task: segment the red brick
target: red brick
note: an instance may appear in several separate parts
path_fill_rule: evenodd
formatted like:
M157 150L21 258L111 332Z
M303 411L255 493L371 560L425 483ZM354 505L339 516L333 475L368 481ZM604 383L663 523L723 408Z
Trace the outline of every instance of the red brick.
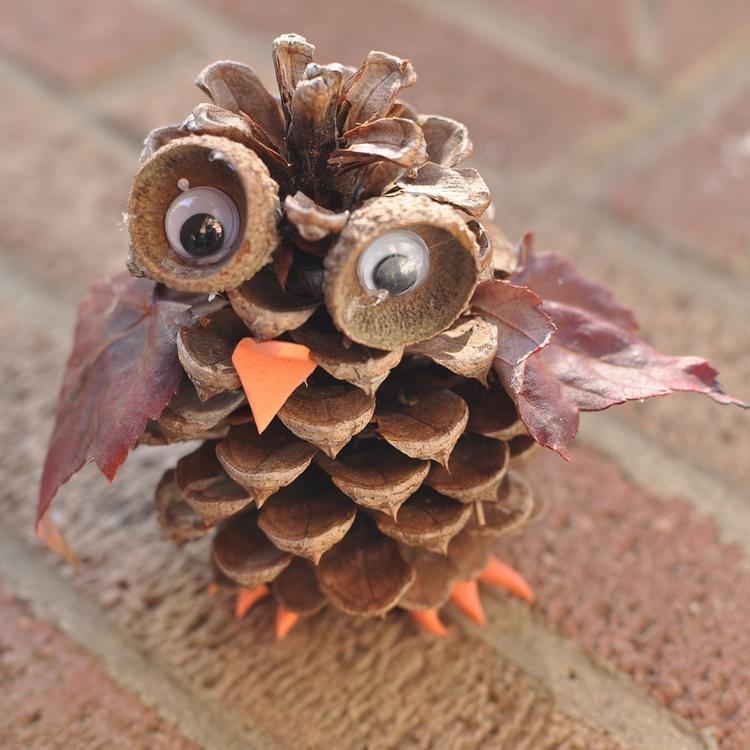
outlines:
M746 36L750 22L750 5L744 0L723 0L717 3L710 0L663 0L658 9L657 20L661 34L661 58L660 71L662 76L672 79L700 64L704 56L709 56L723 46Z
M127 250L127 240L122 221L130 183L137 167L137 150L134 146L130 157L101 138L85 118L58 111L51 116L52 103L17 81L6 79L1 84L14 105L6 107L0 125L0 138L6 146L3 151L3 182L5 186L0 203L0 219L3 229L0 247L10 261L24 272L62 291L74 300L94 280L124 267Z
M491 0L491 4L505 8L520 16L524 16L539 26L551 30L555 33L569 37L572 42L627 67L635 66L630 33L630 24L631 0L616 0L603 6L600 0L568 0L564 3L554 0L536 0L532 3L525 0Z
M555 160L582 140L616 121L621 113L619 104L557 78L553 72L545 72L521 62L467 33L395 0L368 5L353 3L342 6L338 0L322 0L313 4L302 0L262 5L236 0L204 0L205 4L244 24L258 37L265 35L269 43L275 35L292 30L305 35L317 45L320 59L359 64L369 50L380 49L411 59L420 78L416 86L403 94L423 111L452 116L466 123L477 146L477 155L487 160L514 167L542 165Z
M0 49L47 77L68 86L83 86L117 72L140 65L145 59L153 59L174 48L182 35L182 26L176 19L144 9L143 5L132 0L120 0L115 3L105 3L94 0L66 0L62 3L45 0L0 0Z
M0 741L0 745L7 750L27 750L33 748L87 748L102 747L126 750L145 748L152 750L188 750L194 746L182 738L176 730L111 681L93 657L50 626L33 619L26 608L0 588Z
M581 45L634 72L651 76L662 81L672 81L689 74L690 70L720 51L722 46L731 44L745 31L750 20L750 7L745 0L723 0L719 3L708 0L665 0L659 3L645 3L640 0L619 0L605 6L595 0L569 0L563 3L552 0L492 0L497 4L525 17L542 27L567 37L571 44ZM641 42L648 52L639 54L638 34L645 34L649 38Z
M232 59L243 61L249 64L259 73L269 89L275 92L275 79L268 45L264 45L264 55L254 56L246 44L239 45L234 39L213 36L202 42L199 50L192 49L178 56L168 65L154 66L147 75L139 76L120 85L95 92L88 99L97 110L120 128L127 130L141 141L152 128L182 121L198 103L205 101L207 97L194 83L195 78L204 67L217 60Z
M747 196L750 186L750 96L745 96L705 129L687 137L650 165L628 177L613 190L608 202L618 216L656 229L667 237L690 247L693 251L725 267L728 271L750 277L750 224L747 219Z
M718 542L715 525L699 516L682 500L660 498L625 481L615 463L605 459L592 450L578 447L570 466L551 454L543 454L528 467L538 493L546 503L546 513L538 524L502 546L502 555L529 577L537 593L538 611L550 625L625 672L656 699L701 727L713 727L722 739L722 750L744 750L750 746L750 579L740 549Z

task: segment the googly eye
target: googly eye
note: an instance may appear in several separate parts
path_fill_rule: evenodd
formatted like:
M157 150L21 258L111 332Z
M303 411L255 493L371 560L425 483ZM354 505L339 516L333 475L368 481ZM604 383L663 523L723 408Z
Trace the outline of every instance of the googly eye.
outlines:
M236 205L228 195L218 189L210 187L197 187L185 191L176 197L167 210L165 217L165 229L168 241L173 250L183 257L197 264L215 262L220 257L233 249L240 232L240 216Z
M405 230L394 230L381 235L370 244L361 255L358 261L357 270L360 283L371 295L380 295L385 293L391 296L398 296L414 289L426 278L429 270L429 249L422 237L413 232Z

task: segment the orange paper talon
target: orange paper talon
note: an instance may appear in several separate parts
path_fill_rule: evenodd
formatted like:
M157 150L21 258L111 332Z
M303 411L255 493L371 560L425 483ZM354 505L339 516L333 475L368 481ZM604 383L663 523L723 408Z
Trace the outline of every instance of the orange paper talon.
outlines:
M50 550L54 552L78 572L80 566L80 562L74 550L68 543L59 527L53 522L48 513L46 513L37 521L36 532L37 536Z
M508 565L493 557L488 562L486 567L479 577L482 582L498 587L523 599L530 602L534 600L535 595L532 589L520 574Z
M447 629L440 619L438 609L427 609L425 610L415 610L409 611L409 615L415 624L421 629L439 637L444 637L449 633Z
M299 614L285 610L281 605L277 605L275 633L277 641L282 641L295 625L299 619Z
M216 595L219 591L219 587L217 583L215 581L211 582L207 585L207 593L212 596Z
M268 426L294 390L305 381L317 366L307 347L296 343L277 341L257 342L251 338L245 338L240 341L233 352L232 361L243 387L259 433Z
M478 586L476 580L471 581L461 582L455 583L451 594L451 601L464 613L480 625L484 625L486 620L479 596Z
M262 585L255 588L243 588L238 591L235 606L235 618L242 619L253 606L259 601L269 595L270 591L266 585Z

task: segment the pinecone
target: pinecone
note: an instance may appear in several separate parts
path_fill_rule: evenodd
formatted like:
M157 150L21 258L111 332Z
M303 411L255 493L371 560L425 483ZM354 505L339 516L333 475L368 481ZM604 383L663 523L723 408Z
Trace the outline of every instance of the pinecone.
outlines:
M186 374L180 390L140 440L151 445L201 439L202 444L163 476L156 493L157 517L168 535L179 544L213 530L212 555L217 581L240 588L239 613L269 591L279 603L279 635L299 616L316 612L327 603L355 615L380 615L397 606L414 612L416 621L437 632L443 629L435 612L452 595L477 618L474 581L481 576L530 597L528 587L489 555L492 539L522 524L534 510L530 489L514 468L535 447L491 367L497 348L497 331L490 321L466 311L474 290L481 281L508 276L516 255L497 228L478 220L489 206L489 192L476 170L455 168L472 150L465 126L449 118L418 115L397 96L416 79L410 62L372 51L359 69L314 63L312 46L297 35L284 35L273 43L279 100L266 91L251 68L227 61L210 65L196 81L213 102L199 105L183 123L150 133L130 197L131 271L162 283L166 293L192 301L199 322L178 334L178 355ZM288 398L265 430L254 416L232 358L240 340L293 342L308 348L318 369Z

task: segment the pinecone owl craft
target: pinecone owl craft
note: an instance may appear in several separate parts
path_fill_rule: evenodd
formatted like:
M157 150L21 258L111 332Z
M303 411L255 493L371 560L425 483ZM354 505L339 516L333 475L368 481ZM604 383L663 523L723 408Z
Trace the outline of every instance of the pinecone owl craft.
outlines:
M129 273L99 284L81 304L73 352L68 363L40 490L39 529L50 540L47 512L58 487L91 460L111 479L134 446L191 443L155 489L155 515L168 537L180 544L210 534L214 584L236 589L237 615L269 595L276 601L279 638L299 619L329 605L354 615L375 616L402 607L427 631L445 633L438 611L449 600L481 622L478 581L499 586L527 600L534 596L522 577L491 554L494 539L521 526L536 511L533 493L519 468L539 445L567 456L581 413L679 390L702 392L719 403L745 405L720 391L714 370L701 358L664 356L639 339L632 313L557 254L534 252L529 235L514 247L488 218L490 192L476 169L459 166L472 152L465 126L445 116L417 114L402 96L417 79L410 61L372 51L359 68L315 62L313 45L291 33L272 43L278 97L267 91L251 68L235 62L215 62L196 81L208 97L181 124L155 129L147 139L128 202Z

